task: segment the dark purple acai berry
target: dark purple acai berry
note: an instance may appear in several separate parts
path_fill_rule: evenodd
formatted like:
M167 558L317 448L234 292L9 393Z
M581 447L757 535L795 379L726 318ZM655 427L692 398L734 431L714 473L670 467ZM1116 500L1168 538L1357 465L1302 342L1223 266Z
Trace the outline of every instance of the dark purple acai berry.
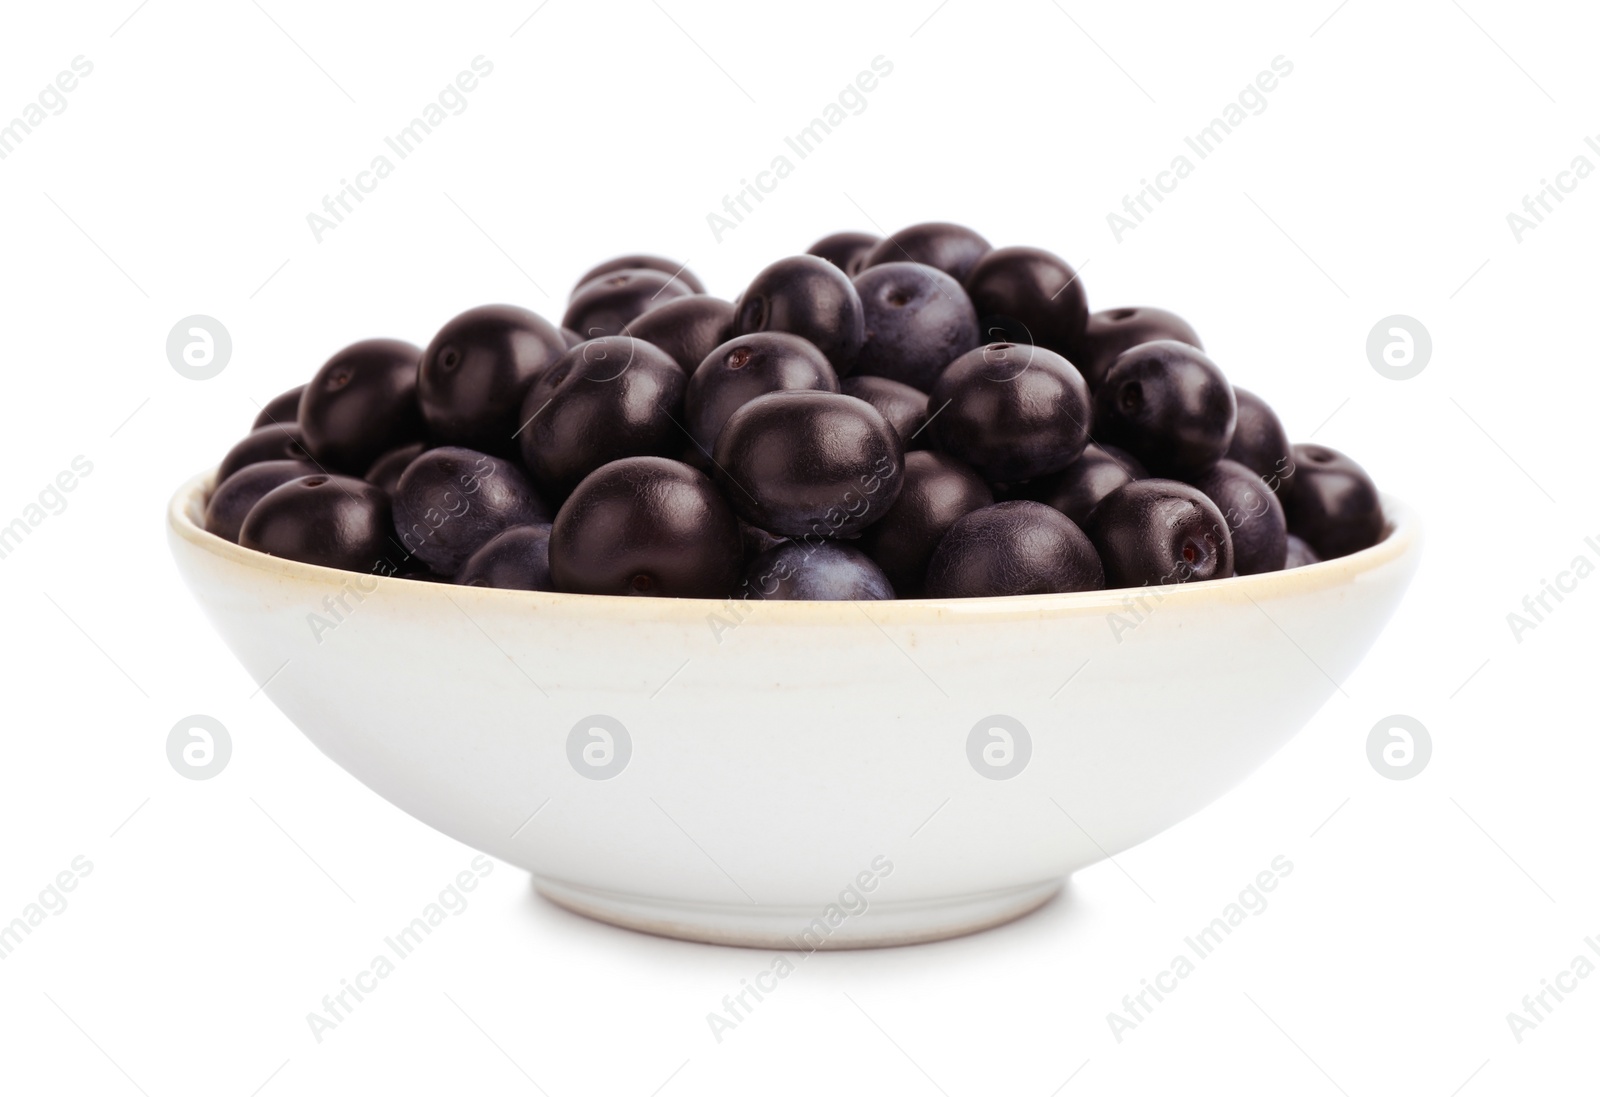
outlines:
M902 444L892 425L868 403L842 394L811 391L784 391L758 397L735 410L720 433L714 451L718 481L742 518L759 528L785 537L852 537L884 515L899 495L904 473Z
M525 464L539 483L562 495L600 466L625 457L676 453L683 443L682 408L687 378L666 352L648 343L622 335L589 340L567 352L530 387L522 407L521 451Z
M853 278L862 269L867 253L882 238L873 234L857 232L840 232L825 237L817 241L807 250L807 254L818 256L832 263Z
M1098 446L1090 444L1079 459L1062 471L1030 487L1036 498L1060 511L1081 526L1092 510L1108 495L1136 478L1129 464Z
M428 448L424 442L417 442L397 447L380 456L367 470L363 478L381 488L392 495L398 484L399 478L412 461Z
M297 425L300 400L306 386L301 385L281 393L268 402L260 411L250 429L256 430L269 425Z
M855 373L885 377L928 391L948 364L980 344L977 313L959 282L935 268L920 263L889 262L867 268L853 279L863 307L865 340L856 358Z
M1060 257L1042 249L1027 247L1007 247L990 251L980 258L965 279L965 287L978 314L984 340L1039 345L1071 358L1081 342L1088 315L1086 293L1076 271Z
M1234 572L1240 576L1283 570L1287 548L1287 528L1282 506L1265 481L1253 470L1235 461L1224 459L1194 481L1194 485L1216 504L1228 526L1234 552Z
M906 454L904 480L899 497L880 520L867 527L861 535L860 546L887 575L900 597L916 597L921 594L932 555L947 531L958 519L995 501L989 488L975 472L952 457L932 451L920 450Z
M981 235L964 226L940 221L913 225L898 231L876 243L864 258L863 269L889 262L917 262L937 268L960 282L964 282L977 261L992 248Z
M557 589L563 592L636 596L722 598L731 595L740 580L743 546L739 523L721 492L704 474L679 462L657 457L634 457L610 463L587 476L561 508L550 536L550 564Z
M390 503L387 495L375 486L351 477L317 473L285 482L262 496L249 511L241 527L239 543L247 548L296 561L350 571L391 573L394 569Z
M691 374L711 351L731 337L734 309L730 302L702 294L694 294L669 301L645 313L629 325L624 334L650 343L665 351L687 374Z
M1061 471L1079 458L1087 442L1090 417L1088 390L1077 370L1061 355L1042 347L998 342L971 351L952 362L930 392L930 431L939 447L970 464L990 482L1024 481Z
M840 381L826 357L808 340L783 332L760 332L734 338L713 349L690 375L684 401L685 422L696 447L711 455L718 435L732 413L755 397L778 391L793 390L840 391Z
M1227 525L1218 507L1199 489L1173 480L1149 479L1130 482L1108 495L1088 516L1084 528L1097 549L1105 567L1109 586L1114 588L1161 585L1224 578L1234 574L1233 548Z
M893 599L895 591L886 575L869 557L858 549L835 541L802 539L784 542L753 559L746 568L738 596L756 600L859 601Z
M234 445L224 457L217 471L217 483L224 482L240 469L259 462L287 460L309 462L314 461L303 444L298 425L267 425L254 430Z
M1307 542L1293 534L1289 534L1286 540L1287 544L1284 570L1301 567L1320 562L1320 558Z
M1191 477L1201 474L1225 455L1234 435L1237 408L1232 387L1215 364L1198 349L1178 341L1166 340L1138 345L1121 355L1094 396L1094 437L1127 449L1156 476Z
M1375 545L1383 534L1384 516L1381 501L1373 480L1358 463L1331 447L1300 443L1291 449L1296 474L1284 504L1290 531L1308 543L1321 560L1331 560Z
M464 563L455 578L456 584L519 590L555 591L550 569L549 558L550 525L514 525L502 531L480 546Z
M322 466L347 473L360 474L386 451L421 438L424 428L416 390L421 348L395 339L370 339L351 344L331 356L307 385L299 405L298 420L304 444Z
M442 447L424 452L405 469L393 494L394 530L402 547L438 575L454 576L465 562L482 544L511 526L539 524L550 521L549 509L525 473L512 462L460 447Z
M1118 357L1125 351L1143 343L1161 340L1175 340L1203 350L1201 340L1192 327L1177 314L1154 307L1124 307L1093 313L1087 319L1077 353L1073 357L1092 389L1097 389Z
M291 480L318 473L318 468L306 462L286 460L274 460L255 463L244 467L217 485L207 502L204 513L204 527L206 531L236 543L245 518L255 503L271 490Z
M929 439L923 430L928 418L928 397L926 392L888 378L862 374L844 378L840 383L840 391L871 404L890 422L907 450L925 445Z
M744 334L767 331L789 332L808 340L824 354L841 377L851 371L864 339L862 302L850 278L836 266L817 256L803 255L781 259L762 270L744 291L736 306L735 333Z
M1256 472L1281 499L1286 498L1293 481L1294 465L1287 435L1277 415L1265 401L1251 392L1235 386L1234 391L1237 408L1235 431L1226 456Z
M1107 577L1092 542L1078 526L1054 508L1029 500L1016 500L976 509L953 523L934 552L927 571L926 595L931 598L985 597L1057 593L1103 589Z
M573 293L588 283L606 275L625 270L644 269L659 271L675 277L694 293L699 294L705 293L705 286L697 276L683 265L667 258L645 254L623 255L602 263L590 269L575 282Z
M419 400L431 440L436 444L462 446L490 453L514 452L522 398L534 379L561 356L566 347L561 332L533 312L507 305L489 305L467 310L445 323L424 351L419 376Z
M1209 580L1296 567L1362 550L1384 535L1381 497L1362 468L1327 446L1293 446L1271 406L1227 382L1186 320L1158 307L1089 311L1081 279L1062 257L1035 247L997 248L963 225L928 221L884 237L844 231L764 267L732 303L706 295L702 281L674 260L636 253L599 263L578 279L559 327L510 304L473 308L450 319L423 350L391 339L356 342L326 361L309 384L274 396L219 466L204 522L215 534L300 559L429 580L516 589L627 595L819 600L1010 595Z
M619 335L634 321L653 309L694 292L686 283L665 272L646 268L616 270L595 278L576 289L560 324L591 339Z

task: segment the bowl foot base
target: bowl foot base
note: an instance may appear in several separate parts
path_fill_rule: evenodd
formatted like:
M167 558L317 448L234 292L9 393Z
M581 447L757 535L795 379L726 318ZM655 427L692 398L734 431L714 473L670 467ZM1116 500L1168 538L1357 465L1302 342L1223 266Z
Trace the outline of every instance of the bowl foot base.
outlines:
M870 901L866 909L856 913L832 912L836 925L829 926L827 904L811 907L687 902L601 890L536 875L532 881L537 892L559 906L595 920L659 936L712 944L802 952L907 945L956 937L999 926L1034 911L1056 895L1065 882L1061 879L972 894L915 901Z

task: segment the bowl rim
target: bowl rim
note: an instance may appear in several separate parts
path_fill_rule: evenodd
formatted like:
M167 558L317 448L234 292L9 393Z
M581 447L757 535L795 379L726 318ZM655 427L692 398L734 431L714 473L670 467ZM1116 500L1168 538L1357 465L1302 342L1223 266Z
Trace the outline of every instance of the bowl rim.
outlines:
M1420 551L1422 536L1417 514L1397 497L1379 492L1385 518L1384 535L1375 545L1352 554L1289 570L1163 586L1062 593L951 599L896 599L880 601L761 601L750 604L760 608L726 623L745 625L838 625L843 619L858 623L863 614L876 626L929 624L948 619L1029 619L1127 610L1141 591L1159 591L1162 602L1176 605L1243 601L1259 602L1310 594L1346 585ZM199 519L216 474L215 467L184 482L173 494L166 509L169 534L229 564L277 577L332 589L343 588L353 576L365 575L392 595L445 600L488 608L566 611L600 621L705 623L715 615L737 612L736 598L656 598L511 590L353 572L290 560L243 547L206 531Z

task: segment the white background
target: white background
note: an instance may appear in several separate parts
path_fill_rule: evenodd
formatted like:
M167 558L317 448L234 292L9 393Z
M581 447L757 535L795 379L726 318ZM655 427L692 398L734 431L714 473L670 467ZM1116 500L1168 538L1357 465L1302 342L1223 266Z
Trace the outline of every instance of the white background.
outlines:
M1600 534L1593 482L1599 178L1588 178L1519 243L1505 216L1600 137L1595 17L1575 4L1453 1L1108 5L1046 0L712 5L698 0L453 4L119 3L8 5L0 22L0 121L19 111L79 54L94 71L0 166L0 301L5 383L0 525L81 454L94 470L0 567L5 627L5 730L0 772L0 921L16 916L78 854L94 864L69 900L0 964L0 1087L9 1092L193 1094L428 1092L667 1094L1505 1094L1593 1092L1600 977L1590 978L1519 1044L1505 1018L1600 935L1593 672L1600 579L1587 580L1519 643L1505 618ZM176 484L219 458L265 402L351 339L386 334L419 341L463 306L506 299L558 317L572 279L595 261L631 249L679 256L727 298L765 263L836 229L891 229L928 218L966 221L996 242L1045 245L1081 266L1093 308L1156 303L1186 315L1230 377L1273 401L1294 436L1344 448L1424 515L1430 542L1415 588L1366 663L1294 742L1240 788L1180 827L1076 878L1060 901L1011 927L940 945L815 957L719 1044L704 1019L770 956L654 939L584 921L535 898L521 872L498 864L462 912L319 1045L304 1020L474 856L387 805L314 751L231 659L180 585L162 540L163 503ZM1280 853L1295 865L1270 903L1119 1044L1105 1018ZM1105 218L1280 54L1294 73L1146 222L1117 243ZM480 54L494 73L321 244L305 217ZM894 72L744 223L717 243L705 218L880 54ZM185 781L166 761L167 730L190 712L214 715L232 732L234 759L215 780ZM234 358L214 381L183 380L165 360L167 330L192 313L215 315L233 334ZM1418 317L1433 334L1434 358L1416 380L1386 381L1366 360L1367 331L1394 312ZM1421 776L1393 782L1367 762L1367 732L1391 712L1423 720L1435 752Z

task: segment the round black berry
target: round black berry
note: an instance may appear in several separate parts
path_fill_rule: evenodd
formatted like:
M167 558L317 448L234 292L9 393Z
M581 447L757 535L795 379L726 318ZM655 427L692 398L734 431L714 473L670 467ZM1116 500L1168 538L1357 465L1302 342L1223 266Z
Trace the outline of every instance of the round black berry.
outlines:
M706 293L705 287L698 277L681 264L667 258L644 254L622 256L609 260L590 269L574 283L574 293L585 285L605 275L625 270L646 269L662 272L675 277L696 294Z
M922 450L906 454L904 480L899 496L883 517L862 531L860 547L880 566L902 598L921 595L930 559L947 531L961 517L995 502L990 489L974 471L954 458L937 452Z
M1056 593L1103 589L1107 578L1093 543L1078 526L1052 507L1028 500L1016 500L976 509L953 523L934 552L927 571L926 593L929 598L985 597Z
M839 379L825 356L807 340L784 332L762 332L737 337L715 348L700 362L688 381L684 404L687 428L695 444L706 454L712 453L717 438L730 415L753 398L772 392L788 390L815 390L836 393L841 389Z
M1060 511L1081 526L1092 510L1108 495L1136 478L1129 464L1098 446L1090 444L1076 462L1036 486L1036 498Z
M561 325L583 335L588 339L620 335L629 324L649 311L670 301L694 293L688 285L665 272L644 268L612 271L585 283L574 292Z
M298 417L300 400L306 386L301 385L279 394L262 407L251 427L252 431L274 424L285 425L294 425L298 423Z
M1077 352L1073 357L1092 389L1097 389L1118 357L1125 351L1143 343L1161 340L1175 340L1203 350L1201 340L1192 327L1178 315L1163 309L1148 307L1124 307L1093 313L1087 319Z
M1081 342L1088 315L1085 288L1072 267L1059 257L1042 249L1027 247L1006 247L987 252L973 267L963 283L976 309L985 340L1040 345L1070 358Z
M532 312L509 305L488 305L462 312L443 326L423 353L419 377L419 399L430 436L436 444L463 446L495 454L514 451L522 397L533 380L564 352L565 343L558 329Z
M851 371L864 339L862 303L849 277L836 266L817 256L803 255L778 260L759 273L742 294L736 306L735 333L742 334L766 331L786 331L811 341L824 354L841 377Z
M415 459L401 476L393 496L394 528L401 546L439 575L453 576L476 550L507 527L549 522L549 509L523 471L509 461L459 447L443 447L427 451Z
M817 241L807 250L807 254L824 258L853 278L862 269L866 255L881 238L873 234L857 232L840 232L825 237Z
M205 531L237 543L245 517L256 502L271 490L291 480L318 473L318 469L309 463L289 460L274 460L249 464L218 484L206 504L203 522Z
M298 420L304 444L322 466L353 474L363 472L384 452L422 437L424 427L417 395L418 366L422 351L412 344L392 339L369 339L347 346L329 358L307 385L299 405Z
M521 450L525 463L539 483L562 495L599 466L624 457L675 453L683 442L682 407L687 377L661 348L627 336L612 336L588 341L569 351L528 389L522 408Z
M739 581L744 550L739 524L723 495L704 474L679 462L657 457L634 457L613 462L591 473L574 491L557 514L550 541L550 566L557 589L564 592L636 596L719 598L731 595Z
M455 578L457 584L520 590L555 591L549 564L550 525L515 525L502 531L478 548L464 563Z
M940 270L920 263L890 262L864 269L853 281L863 306L865 340L856 358L855 372L890 378L927 391L950 362L980 344L977 316L962 286Z
M926 392L889 378L862 374L844 378L840 383L840 391L871 404L890 422L907 450L925 445L929 438L923 430L928 418L928 397Z
M964 282L976 262L992 248L987 240L969 228L951 223L932 222L913 225L898 231L874 245L863 260L863 269L885 263L906 261L926 264L941 270L959 282Z
M896 500L903 480L903 447L892 426L869 403L840 394L810 391L785 391L758 397L733 412L719 435L714 451L718 479L742 518L761 529L783 536L850 537L882 517Z
M1227 525L1218 507L1199 489L1173 480L1147 479L1130 482L1110 494L1089 514L1084 527L1103 561L1109 585L1114 588L1159 585L1224 578L1234 574L1233 548Z
M1333 448L1309 443L1293 446L1294 481L1284 503L1290 531L1308 543L1320 559L1327 560L1344 556L1376 544L1383 532L1384 518L1381 501L1372 479L1359 464Z
M731 337L734 309L730 302L701 293L674 299L648 311L630 324L624 334L650 343L665 351L687 374L691 374L711 351Z
M1225 456L1256 472L1281 499L1285 498L1292 485L1294 468L1290 444L1281 422L1270 406L1258 396L1235 385L1234 391L1237 408L1235 432Z
M1232 387L1215 364L1196 348L1171 340L1142 344L1121 354L1094 396L1094 428L1096 438L1129 449L1155 476L1192 477L1205 471L1226 453L1235 431L1236 405Z
M1307 542L1293 534L1289 534L1286 539L1287 548L1284 569L1286 570L1320 562L1320 558Z
M356 478L318 473L285 482L262 496L249 511L241 527L239 543L245 547L300 562L353 571L392 571L391 518L389 497L376 487Z
M1090 417L1088 390L1081 376L1066 358L1046 348L999 342L968 352L950 364L930 392L930 431L939 447L967 462L991 482L1028 480L1062 470L1078 458L1087 442Z
M259 462L287 460L314 462L303 443L298 425L285 425L271 425L254 430L234 445L224 457L218 468L216 477L219 484L225 481L240 469Z
M859 549L835 541L802 539L784 542L758 556L746 567L739 595L755 600L859 601L893 599L895 590L882 570Z
M1194 485L1215 503L1228 526L1234 551L1234 574L1244 575L1283 570L1287 547L1287 528L1282 506L1265 481L1253 470L1235 461L1224 459L1194 481Z
M412 461L428 448L425 442L417 442L397 447L380 456L367 470L363 478L381 488L392 495L398 484L399 478Z

